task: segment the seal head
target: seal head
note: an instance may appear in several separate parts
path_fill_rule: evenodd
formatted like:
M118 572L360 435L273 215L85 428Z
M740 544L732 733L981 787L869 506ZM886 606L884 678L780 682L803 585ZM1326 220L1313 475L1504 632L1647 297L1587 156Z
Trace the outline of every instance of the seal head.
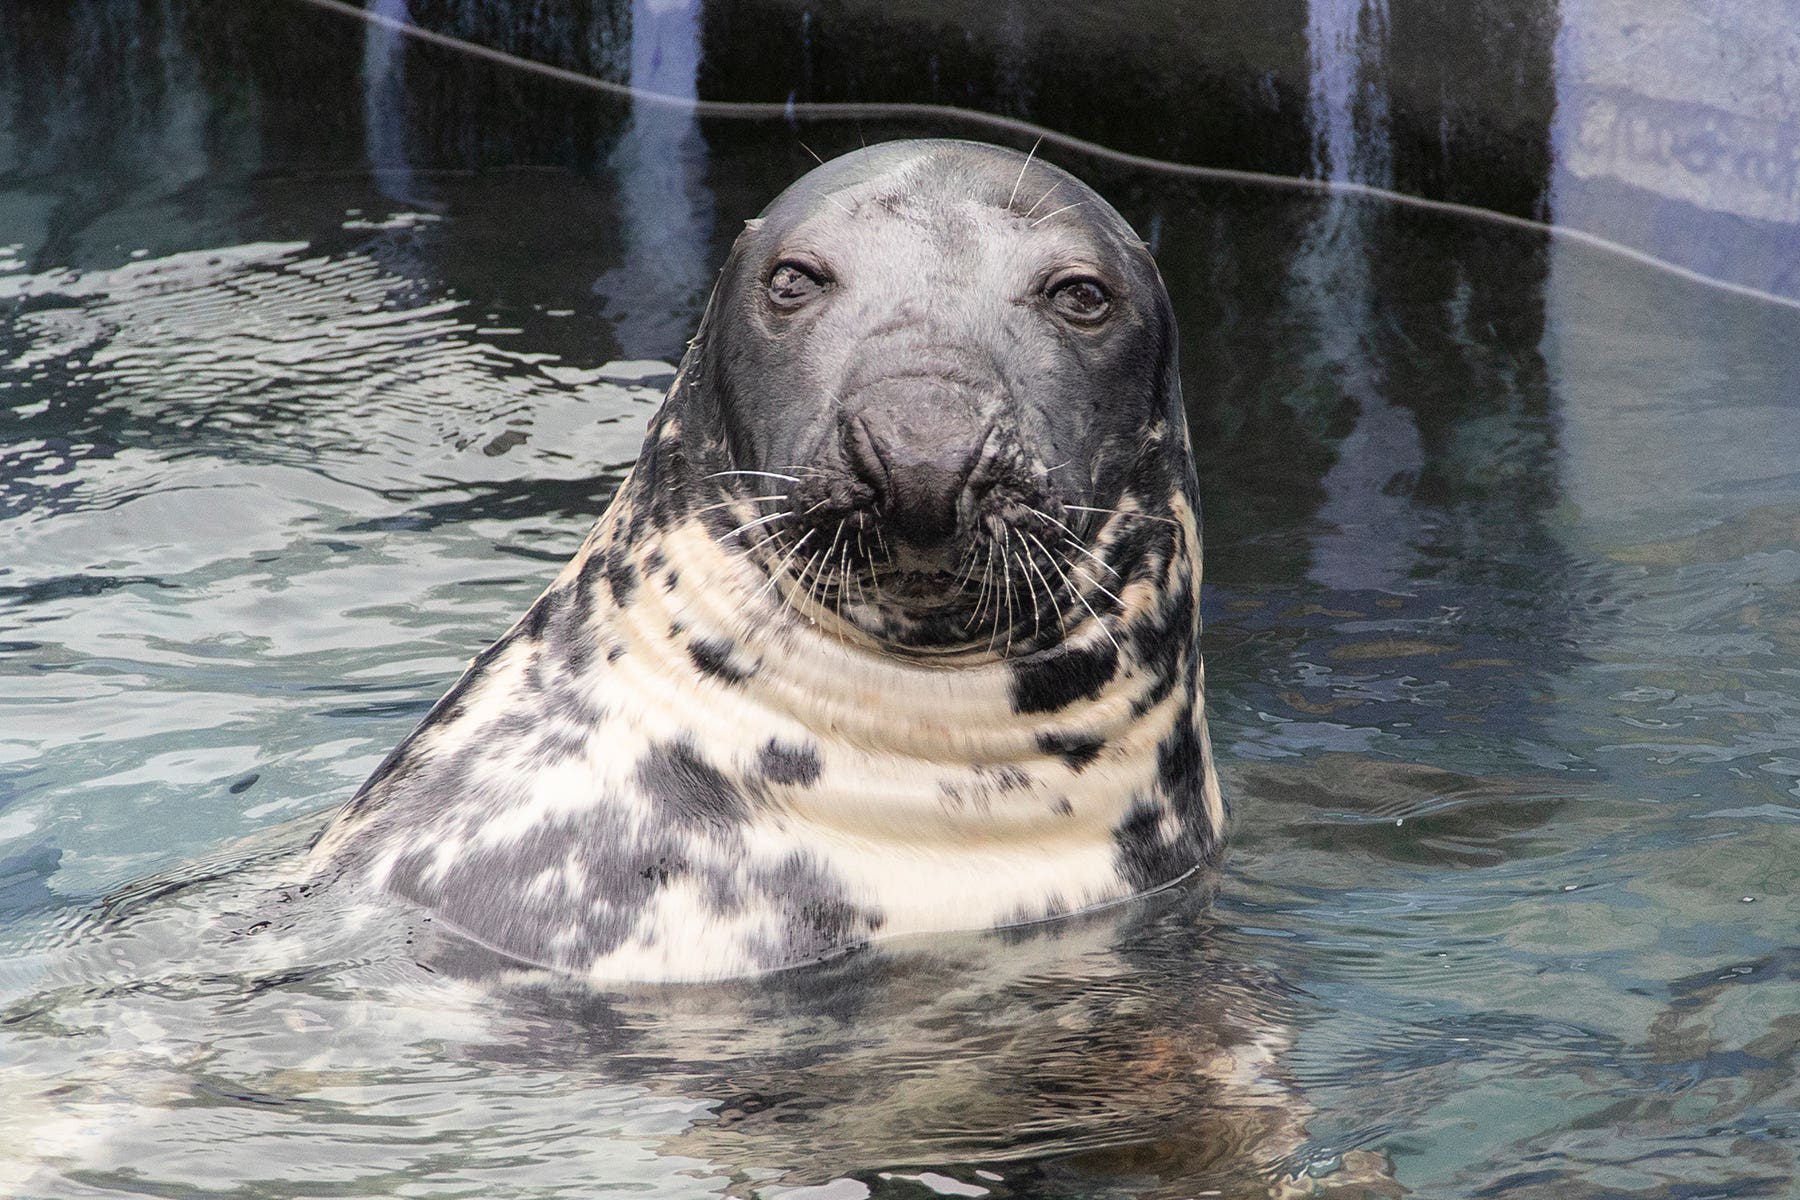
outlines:
M607 980L713 979L812 961L891 935L1023 924L1101 905L1181 879L1215 852L1224 816L1207 742L1198 649L1200 550L1171 306L1148 251L1104 200L1070 175L1023 154L969 142L885 143L833 161L797 181L742 232L635 468L572 562L518 623L483 655L340 813L315 849L315 863L425 906L440 922L514 959Z
M1091 190L1053 167L990 147L948 142L902 142L872 148L823 165L786 192L738 239L701 333L690 430L720 430L720 445L694 448L710 465L764 472L763 482L792 474L782 507L761 540L836 564L817 589L835 603L842 587L867 603L845 603L845 617L885 643L921 650L953 650L976 633L1019 650L1048 644L1043 631L1082 590L1056 572L1070 547L1082 544L1133 488L1160 510L1187 470L1172 312L1154 263L1126 223Z

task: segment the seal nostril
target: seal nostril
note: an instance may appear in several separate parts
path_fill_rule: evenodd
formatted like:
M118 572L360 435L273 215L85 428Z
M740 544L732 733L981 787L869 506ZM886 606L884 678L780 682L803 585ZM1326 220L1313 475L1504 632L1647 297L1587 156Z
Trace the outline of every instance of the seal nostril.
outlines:
M848 419L844 425L844 446L847 460L854 471L876 494L878 507L887 505L887 467L881 457L876 438L861 413Z
M920 547L935 546L955 533L959 501L981 456L991 427L926 403L897 403L870 407L847 418L842 431L847 462L875 493L877 518L900 538Z

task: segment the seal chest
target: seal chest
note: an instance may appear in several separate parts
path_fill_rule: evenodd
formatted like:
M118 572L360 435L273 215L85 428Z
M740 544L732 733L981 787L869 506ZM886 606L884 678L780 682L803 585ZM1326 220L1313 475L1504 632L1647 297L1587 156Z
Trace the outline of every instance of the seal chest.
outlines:
M1198 649L1200 546L1170 304L1149 254L1111 207L1069 174L1011 151L957 141L881 144L826 164L792 186L740 235L636 466L573 560L522 618L486 651L338 814L314 850L313 863L421 905L447 926L516 960L607 980L689 980L742 975L820 959L890 935L1015 925L1105 904L1182 878L1216 851L1224 817L1206 733Z

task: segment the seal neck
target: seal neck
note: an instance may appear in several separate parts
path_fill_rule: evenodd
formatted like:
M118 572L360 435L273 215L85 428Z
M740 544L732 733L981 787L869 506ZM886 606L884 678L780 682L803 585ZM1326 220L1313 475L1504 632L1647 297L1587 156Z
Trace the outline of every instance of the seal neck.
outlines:
M1012 656L984 643L937 653L888 646L812 595L791 573L775 568L737 538L718 533L756 519L755 507L720 498L723 488L697 486L677 465L679 426L667 419L651 432L662 453L646 453L568 571L579 575L594 554L628 565L642 580L627 604L619 598L595 615L604 639L617 640L645 670L644 687L654 690L654 675L694 678L724 712L757 724L772 722L818 732L867 752L931 763L1002 766L1044 758L1046 745L1069 733L1091 743L1125 738L1142 718L1158 679L1135 661L1141 651L1128 630L1132 617L1160 604L1172 580L1122 568L1113 607L1105 617L1082 611L1068 620L1066 636L1050 645ZM1032 694L1032 679L1085 670L1094 678L1075 703L1055 706ZM1197 593L1198 543L1192 512L1183 506L1171 523L1196 553L1171 556L1164 573L1190 568L1196 577L1183 581ZM1194 631L1181 629L1184 659Z

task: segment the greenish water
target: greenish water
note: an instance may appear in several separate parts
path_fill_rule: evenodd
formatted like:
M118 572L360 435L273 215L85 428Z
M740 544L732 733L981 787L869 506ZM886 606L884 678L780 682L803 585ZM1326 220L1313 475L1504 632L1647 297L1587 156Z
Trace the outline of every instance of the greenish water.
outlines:
M1181 895L1023 942L947 939L868 965L737 988L499 993L419 967L430 949L277 890L284 862L572 552L629 461L736 225L821 154L925 127L698 123L387 51L331 24L212 29L120 21L81 26L90 41L132 33L117 95L47 90L14 64L0 199L0 1193L30 1196L928 1196L1254 1195L1258 1170L1310 1161L1323 1184L1343 1151L1377 1151L1418 1196L1672 1197L1793 1195L1800 1099L1800 311L1721 292L1545 234L1366 202L1188 182L1059 157L1102 190L1153 244L1176 304L1206 510L1208 708L1236 824L1211 905ZM289 35L299 66L271 80L245 66ZM363 72L346 114L327 85L335 69ZM369 97L411 80L403 121ZM430 107L433 71L465 89Z

